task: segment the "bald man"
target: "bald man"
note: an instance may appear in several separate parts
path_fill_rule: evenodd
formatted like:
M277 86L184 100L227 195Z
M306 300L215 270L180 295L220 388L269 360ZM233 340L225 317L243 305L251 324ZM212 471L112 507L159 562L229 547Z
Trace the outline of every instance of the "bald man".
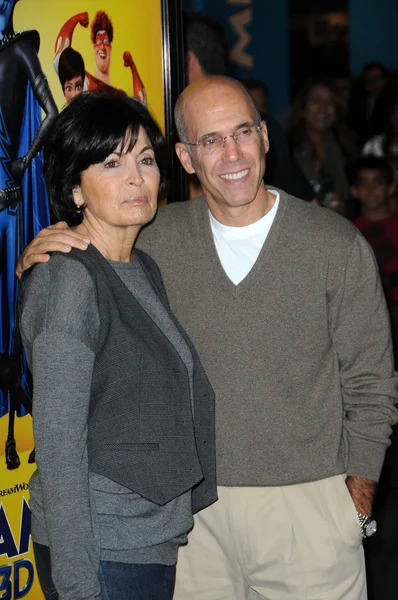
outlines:
M393 424L396 420L397 382L394 373L388 316L374 258L366 242L348 221L326 209L319 208L263 184L268 144L267 130L246 90L235 80L214 75L200 79L186 88L177 102L175 117L180 140L175 149L186 172L198 174L205 195L189 202L171 204L160 210L154 222L143 231L138 244L158 261L173 310L194 341L216 394L216 420L218 501L198 514L187 545L179 550L175 596L176 600L305 600L364 600L366 593L362 538L372 534L377 526L371 518L372 499ZM23 255L19 269L50 259L46 252L87 246L88 241L61 225L43 230Z

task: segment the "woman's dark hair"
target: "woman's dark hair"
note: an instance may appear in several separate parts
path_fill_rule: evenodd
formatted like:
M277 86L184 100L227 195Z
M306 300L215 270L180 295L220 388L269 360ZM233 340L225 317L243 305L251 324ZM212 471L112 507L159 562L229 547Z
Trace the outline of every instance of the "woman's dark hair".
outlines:
M357 146L357 142L353 133L345 124L345 114L343 105L337 92L335 84L332 80L320 78L309 80L306 84L297 94L293 104L290 131L290 139L293 148L301 145L306 138L306 129L305 114L307 102L311 91L316 87L320 86L325 87L331 91L333 97L335 109L335 121L331 128L338 142L347 158L351 158L357 155L358 150Z
M146 133L153 147L156 161L160 172L159 200L164 198L167 190L166 172L167 168L167 149L164 139L158 126L144 105L134 98L88 92L84 92L73 99L56 118L50 135L44 149L44 172L51 208L58 219L66 221L70 225L80 224L83 217L82 211L78 210L73 200L72 189L81 184L81 173L94 164L102 162L122 143L124 151L129 151L134 147L141 126Z
M83 58L81 54L72 48L68 47L62 51L59 59L58 70L58 75L61 85L63 91L64 89L65 82L71 80L75 77L80 75L82 79L82 83L84 83L85 75L85 67Z

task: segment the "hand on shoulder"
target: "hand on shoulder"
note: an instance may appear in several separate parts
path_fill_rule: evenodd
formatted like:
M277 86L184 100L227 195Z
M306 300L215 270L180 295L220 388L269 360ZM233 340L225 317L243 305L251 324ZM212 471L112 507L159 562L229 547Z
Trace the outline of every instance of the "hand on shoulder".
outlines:
M83 235L71 230L66 222L59 222L41 230L28 246L24 250L19 259L16 269L16 275L19 280L23 272L37 263L47 262L50 258L48 252L57 251L67 253L73 248L81 249L85 250L91 241Z

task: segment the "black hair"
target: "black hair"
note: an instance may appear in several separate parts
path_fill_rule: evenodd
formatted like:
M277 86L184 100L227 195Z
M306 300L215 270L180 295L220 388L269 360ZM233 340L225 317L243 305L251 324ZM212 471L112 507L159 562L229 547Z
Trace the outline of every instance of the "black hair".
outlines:
M63 91L66 81L69 81L75 77L80 75L82 78L82 83L84 83L85 75L85 66L83 58L81 54L69 46L63 50L60 55L58 67L58 75L61 85Z
M269 89L267 84L261 80L253 77L249 77L240 80L241 82L246 88L250 93L254 90L259 90L263 94L265 106L268 107L269 101ZM266 114L261 116L265 119Z
M82 172L92 165L103 161L122 143L125 150L129 151L135 146L140 126L145 131L153 147L156 161L160 172L159 200L165 197L167 186L166 174L167 166L167 149L164 139L158 126L144 105L136 99L128 97L84 92L73 99L56 118L48 140L44 149L44 172L51 208L58 219L64 220L70 225L80 224L83 217L82 211L77 208L73 200L73 188L80 185Z
M199 11L184 11L183 16L183 24L185 51L191 50L197 58L205 75L225 75L228 65L228 46L224 29L221 23Z
M381 62L377 61L373 61L368 63L363 66L362 71L362 76L363 76L368 72L374 69L379 69L384 78L388 76L389 72L386 66Z
M266 98L268 98L269 93L269 89L267 84L263 81L259 79L252 77L247 77L249 78L244 78L240 80L243 85L250 91L250 90L255 89L261 90Z
M393 180L393 172L390 164L387 158L370 155L368 156L362 156L348 166L348 172L350 183L350 185L355 186L358 180L359 172L363 170L377 170L383 173L387 183L391 184Z

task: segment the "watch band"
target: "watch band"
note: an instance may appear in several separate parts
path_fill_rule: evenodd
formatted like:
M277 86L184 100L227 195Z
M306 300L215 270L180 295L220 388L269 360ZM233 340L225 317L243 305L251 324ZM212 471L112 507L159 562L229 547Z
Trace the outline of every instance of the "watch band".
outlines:
M357 511L357 515L358 519L362 532L362 537L365 538L372 536L377 530L377 524L376 520L371 517L370 515L366 515Z

